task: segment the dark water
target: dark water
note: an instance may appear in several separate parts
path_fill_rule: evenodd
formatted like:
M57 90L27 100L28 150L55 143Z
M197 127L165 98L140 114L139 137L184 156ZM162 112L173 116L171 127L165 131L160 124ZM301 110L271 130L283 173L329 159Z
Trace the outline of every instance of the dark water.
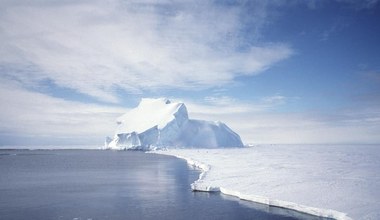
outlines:
M188 168L186 162L172 157L136 152L125 152L85 150L8 151L0 150L0 219L57 219L84 220L111 219L115 220L128 219L269 219L273 220L294 219L312 219L313 217L281 209L240 201L236 198L213 193L191 192L189 185L198 178L199 172Z

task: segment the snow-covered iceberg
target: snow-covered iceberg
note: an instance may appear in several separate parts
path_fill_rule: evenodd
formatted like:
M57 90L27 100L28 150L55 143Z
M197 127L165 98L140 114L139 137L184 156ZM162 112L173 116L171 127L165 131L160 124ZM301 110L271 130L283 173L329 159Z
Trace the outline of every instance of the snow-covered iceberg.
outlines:
M107 137L105 141L105 149L136 149L147 150L158 147L196 147L209 148L232 147L242 147L243 144L239 135L233 131L225 124L218 121L214 122L208 121L189 119L187 109L184 103L174 102L164 98L154 99L145 98L141 100L140 104L135 108L131 110L117 119L117 130L113 138Z

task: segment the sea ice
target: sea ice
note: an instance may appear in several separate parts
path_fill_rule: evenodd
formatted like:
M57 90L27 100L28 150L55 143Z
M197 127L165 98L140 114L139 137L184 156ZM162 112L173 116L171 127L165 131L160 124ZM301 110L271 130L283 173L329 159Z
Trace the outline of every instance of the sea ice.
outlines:
M186 159L191 165L199 167L204 171L198 180L191 185L194 190L209 191L219 191L223 193L236 196L242 199L254 201L270 205L288 208L315 215L344 220L352 219L361 220L380 220L380 146L370 145L339 145L335 146L323 145L263 145L258 147L227 149L171 149L167 151L157 151L161 154L171 155Z

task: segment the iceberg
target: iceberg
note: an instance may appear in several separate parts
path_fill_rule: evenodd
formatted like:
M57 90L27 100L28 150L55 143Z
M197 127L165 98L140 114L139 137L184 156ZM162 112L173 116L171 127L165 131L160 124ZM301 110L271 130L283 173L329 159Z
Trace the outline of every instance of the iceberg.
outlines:
M172 102L168 99L164 98L152 99L148 98L144 98L136 108L132 109L117 119L117 129L113 138L106 137L104 149L130 150L148 150L156 148L170 147L185 148L192 148L196 147L203 148L215 148L238 147L244 147L239 135L222 122L216 121L209 121L190 119L185 104L180 102Z

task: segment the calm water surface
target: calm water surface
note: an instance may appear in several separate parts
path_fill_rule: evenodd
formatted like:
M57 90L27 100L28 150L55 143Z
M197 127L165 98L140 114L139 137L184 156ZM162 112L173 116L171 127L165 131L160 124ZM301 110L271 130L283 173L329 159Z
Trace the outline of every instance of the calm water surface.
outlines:
M192 192L189 185L198 178L199 171L189 169L185 161L166 156L126 151L122 152L90 150L37 150L33 151L15 150L8 151L0 149L0 219L50 219L90 220L105 219L119 220L132 219L263 219L277 220L292 219L320 219L287 210L260 205L254 203L240 201L236 198L213 193Z

